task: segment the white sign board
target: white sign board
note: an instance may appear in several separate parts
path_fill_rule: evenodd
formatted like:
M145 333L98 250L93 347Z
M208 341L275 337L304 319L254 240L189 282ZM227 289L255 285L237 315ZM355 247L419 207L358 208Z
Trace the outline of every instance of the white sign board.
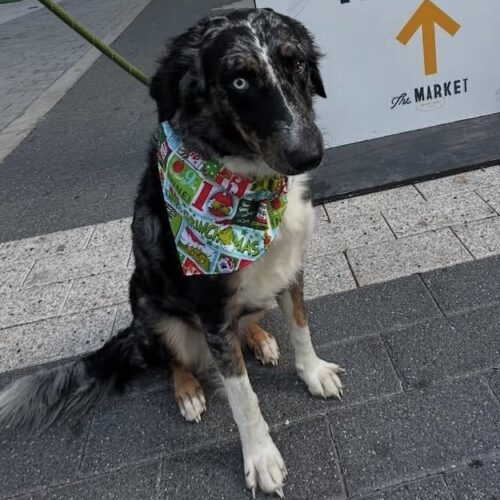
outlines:
M321 63L328 100L317 99L318 122L324 132L326 146L336 146L494 113L500 112L500 0L256 0L257 7L269 7L298 19L312 31L325 57Z

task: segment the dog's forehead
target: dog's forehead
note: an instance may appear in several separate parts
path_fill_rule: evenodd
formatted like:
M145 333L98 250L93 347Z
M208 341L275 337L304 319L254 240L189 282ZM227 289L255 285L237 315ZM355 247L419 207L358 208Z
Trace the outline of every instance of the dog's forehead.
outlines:
M291 54L300 44L289 27L283 20L274 15L254 15L245 17L222 24L218 24L216 28L207 32L209 37L212 56L229 66L246 66L256 71L263 70L275 54L286 56Z

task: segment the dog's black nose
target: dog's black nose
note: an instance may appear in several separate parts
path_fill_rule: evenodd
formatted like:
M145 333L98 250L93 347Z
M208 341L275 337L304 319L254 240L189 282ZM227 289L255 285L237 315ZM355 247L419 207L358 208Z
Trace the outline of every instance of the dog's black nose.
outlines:
M287 151L286 156L290 166L298 173L307 172L305 171L311 170L319 166L323 158L323 147L320 145L317 146L313 145L311 146L298 148Z

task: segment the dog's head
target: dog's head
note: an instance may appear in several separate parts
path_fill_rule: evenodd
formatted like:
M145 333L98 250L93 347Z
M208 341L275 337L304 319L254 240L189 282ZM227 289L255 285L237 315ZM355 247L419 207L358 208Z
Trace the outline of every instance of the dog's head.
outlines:
M311 35L301 23L269 9L242 9L223 16L206 18L173 40L151 83L151 96L156 100L160 121L169 120L188 145L208 157L238 156L251 160L261 160L276 172L292 176L319 166L324 152L322 136L314 122L312 99L314 95L326 96L318 66L319 54Z

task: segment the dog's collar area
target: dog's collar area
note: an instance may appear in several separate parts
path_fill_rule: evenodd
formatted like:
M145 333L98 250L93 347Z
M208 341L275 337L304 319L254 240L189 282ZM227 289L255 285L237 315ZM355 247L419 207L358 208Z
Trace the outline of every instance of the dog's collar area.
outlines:
M167 213L183 272L186 276L225 274L237 271L252 263L263 255L277 236L287 204L288 178L280 175L254 179L233 173L228 167L215 160L205 160L198 154L187 149L168 122L162 122L157 131L157 155L159 172Z

